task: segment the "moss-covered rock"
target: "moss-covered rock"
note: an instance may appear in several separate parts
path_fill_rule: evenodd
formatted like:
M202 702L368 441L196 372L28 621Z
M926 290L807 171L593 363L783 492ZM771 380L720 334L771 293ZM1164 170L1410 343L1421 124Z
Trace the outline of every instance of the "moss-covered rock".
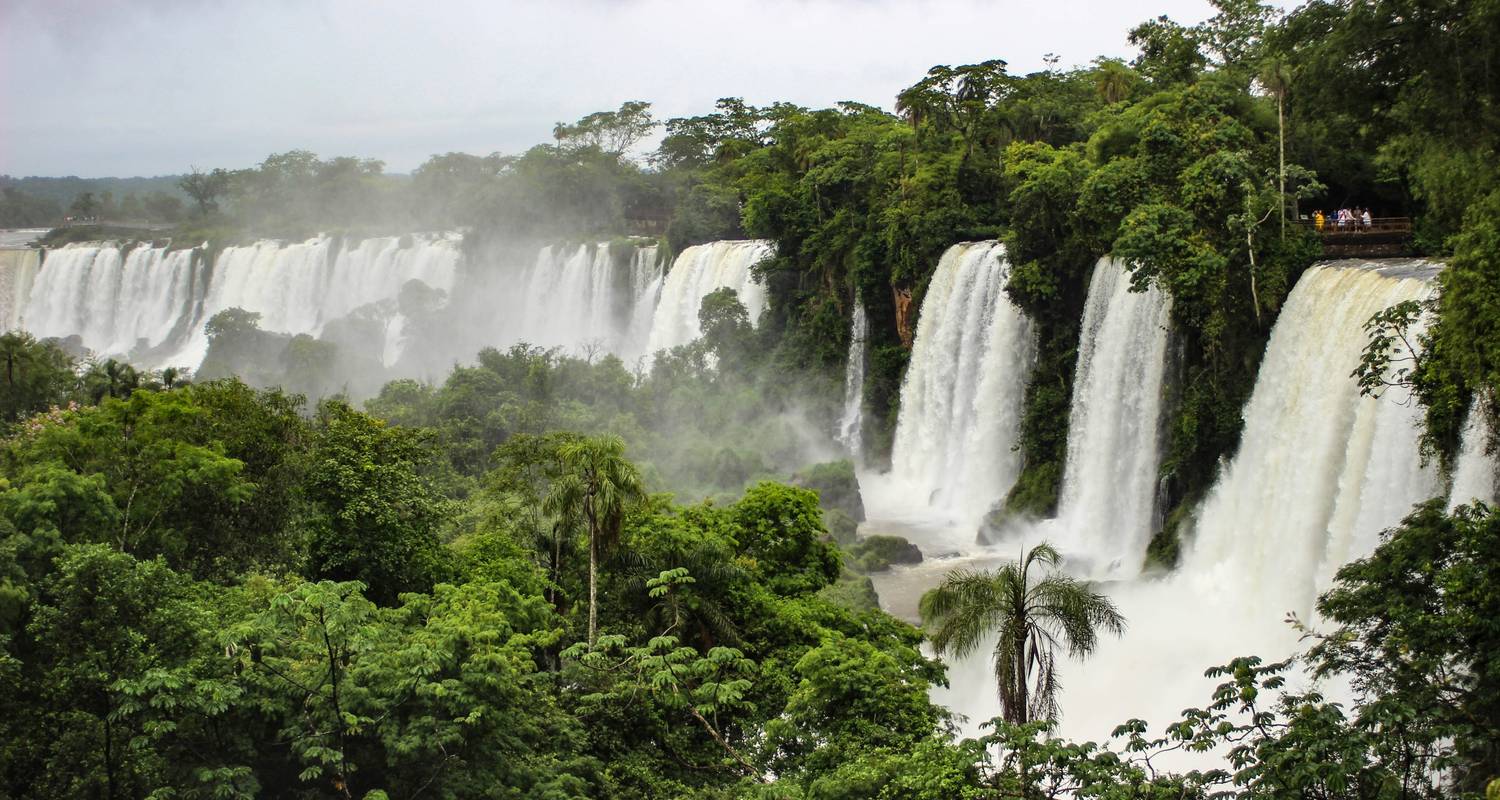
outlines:
M1196 507L1196 502L1184 502L1172 511L1165 521L1162 530L1155 534L1148 545L1146 555L1146 568L1169 570L1178 565L1181 549L1181 532L1191 517L1192 511Z
M797 486L818 492L822 508L840 510L856 522L863 521L865 516L859 484L852 461L845 460L816 464L802 470L793 476L792 483Z
M922 562L923 556L919 548L903 537L887 535L873 535L859 540L847 550L850 566L860 572L866 574L884 571L896 564L914 564Z

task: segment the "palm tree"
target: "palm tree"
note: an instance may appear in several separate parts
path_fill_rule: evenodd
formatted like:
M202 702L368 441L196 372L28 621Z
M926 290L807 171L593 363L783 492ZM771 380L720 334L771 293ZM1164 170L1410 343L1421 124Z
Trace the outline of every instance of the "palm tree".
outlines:
M87 395L92 403L99 404L107 397L125 398L140 386L140 374L130 365L111 358L105 361L92 364L82 379Z
M598 562L604 550L613 545L618 538L627 507L645 497L641 478L635 466L624 457L625 442L619 436L609 435L593 438L584 438L564 444L558 450L565 472L553 483L544 503L544 511L562 518L580 519L586 524L589 537L589 607L588 640L591 647L597 638L597 582Z
M1131 69L1120 60L1100 58L1095 61L1096 67L1094 75L1096 93L1105 104L1112 105L1127 99L1137 78Z
M190 373L187 369L179 367L164 367L160 373L160 383L163 390L170 390L187 385L191 382L189 377Z
M951 571L942 584L923 595L919 610L937 654L951 652L959 659L976 651L991 630L1000 634L993 655L1004 720L1016 724L1058 716L1056 650L1064 645L1073 657L1087 656L1096 646L1098 628L1120 635L1126 622L1108 598L1093 591L1091 585L1055 571L1039 576L1034 574L1033 567L1056 567L1060 557L1055 549L1044 542L1029 550L1020 561L1008 563L993 572L961 570Z
M1280 197L1281 237L1285 239L1286 205L1286 197L1285 120L1284 108L1292 77L1290 66L1278 58L1273 58L1266 61L1258 78L1264 88L1276 98L1278 117L1279 166L1278 179Z

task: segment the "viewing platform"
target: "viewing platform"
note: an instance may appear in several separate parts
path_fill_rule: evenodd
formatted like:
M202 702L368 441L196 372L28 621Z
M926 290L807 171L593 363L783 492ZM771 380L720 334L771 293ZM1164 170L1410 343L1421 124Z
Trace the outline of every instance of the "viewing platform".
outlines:
M170 230L175 226L171 223L155 222L148 222L100 219L95 217L81 218L68 217L56 227L63 228L86 227L148 231L152 232Z
M1332 258L1370 258L1397 257L1410 255L1410 243L1412 231L1411 219L1406 217L1373 218L1367 226L1358 220L1340 225L1329 219L1319 230L1312 219L1296 220L1297 224L1315 232L1321 238L1324 256Z

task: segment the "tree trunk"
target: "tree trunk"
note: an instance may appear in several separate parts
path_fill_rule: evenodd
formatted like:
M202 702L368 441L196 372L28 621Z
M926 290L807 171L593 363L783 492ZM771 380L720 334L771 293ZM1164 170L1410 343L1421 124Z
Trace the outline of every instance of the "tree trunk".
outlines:
M714 726L695 708L689 706L688 711L705 729L711 736L745 771L747 775L751 776L758 782L764 782L753 766L749 763L732 747L728 743Z
M1014 713L1014 723L1024 726L1029 720L1029 706L1025 627L1023 623L1017 627L1023 632L1016 643L1014 657L1016 661L1014 672L1017 677L1017 696L1018 706ZM1025 757L1018 754L1017 762L1020 785L1023 796L1029 795L1031 786ZM1020 622L1025 623L1023 618Z
M318 613L318 620L320 625L328 659L331 694L331 701L337 726L336 730L339 746L339 772L333 783L344 798L352 800L352 792L349 786L349 775L347 730L339 694L340 677L339 670L339 658L328 634L327 622L321 609Z
M1018 638L1013 656L1015 660L1014 672L1017 683L1017 707L1014 712L1014 722L1018 724L1026 724L1029 720L1029 708L1027 664L1025 654L1025 647L1026 639L1024 635ZM1018 627L1024 632L1025 628L1024 624Z
M1254 227L1247 230L1247 248L1250 264L1249 277L1250 289L1252 297L1252 305L1258 327L1261 323L1261 314L1259 306L1258 293L1255 274L1256 270L1256 264L1254 250ZM1283 237L1284 235L1284 213L1283 215Z
M589 600L588 623L588 641L591 648L595 645L597 632L597 585L598 535L595 527L591 519L590 530L589 555Z

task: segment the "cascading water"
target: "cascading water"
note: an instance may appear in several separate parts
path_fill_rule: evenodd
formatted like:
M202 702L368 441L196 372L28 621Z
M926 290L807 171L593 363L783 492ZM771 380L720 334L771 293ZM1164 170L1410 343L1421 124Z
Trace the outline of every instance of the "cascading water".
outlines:
M852 317L850 347L846 365L844 405L836 436L857 463L861 458L862 446L863 391L867 345L868 325L864 304L856 303Z
M656 246L634 247L628 264L621 270L608 243L567 248L547 246L540 250L535 261L521 278L520 305L512 309L502 337L545 347L561 347L567 349L597 344L629 361L643 352L642 330L649 322L660 288L661 278ZM644 307L645 322L641 321Z
M1448 505L1449 509L1477 500L1492 505L1496 502L1497 469L1494 457L1487 452L1492 433L1480 397L1476 397L1468 411L1461 439L1460 450L1454 467Z
M1158 467L1162 392L1166 366L1171 300L1154 286L1143 292L1131 291L1131 278L1123 264L1104 257L1095 266L1084 311L1070 414L1068 448L1057 519L1041 522L1041 535L1068 554L1071 569L1103 577L1129 577L1137 573L1152 531Z
M388 365L398 358L403 321L398 302L403 287L412 279L444 292L451 290L461 255L456 234L429 237L387 237L367 239L340 247L337 239L325 236L290 244L267 240L246 246L225 248L214 263L213 274L194 335L187 345L178 352L174 363L195 364L201 362L209 344L202 325L222 310L238 308L261 314L260 328L281 333L317 335L327 323L371 304L387 302L389 307L379 312L390 318L381 352Z
M651 245L638 248L632 258L630 272L630 311L629 324L624 335L621 356L629 362L647 354L648 341L655 313L658 306L666 277L657 246Z
M0 249L0 330L8 331L22 327L25 306L40 265L40 251L33 249Z
M223 249L210 265L200 252L139 245L127 251L109 243L71 245L48 253L38 274L22 263L33 255L8 257L0 285L18 293L10 323L21 321L37 336L80 336L85 346L101 355L127 356L142 366L199 365L208 349L205 323L220 311L235 307L260 314L259 327L276 333L320 335L327 325L357 312L384 322L384 340L375 351L388 367L401 359L407 322L400 297L411 280L444 292L453 292L462 256L457 233L431 236L381 237L352 242L326 236L290 243L268 240ZM687 248L666 276L655 245L638 245L618 264L608 244L545 248L518 272L507 271L506 292L487 292L465 304L470 323L452 322L458 341L479 334L478 346L526 342L546 346L574 347L597 343L628 361L660 348L686 343L699 335L697 313L703 296L723 286L735 289L754 322L766 308L766 289L753 278L751 267L774 251L765 241L724 241ZM472 351L450 354L461 359Z
M1201 506L1180 567L1165 579L1117 584L1109 588L1131 626L1121 640L1104 640L1093 659L1067 666L1063 734L1096 739L1106 736L1113 725L1135 716L1159 725L1175 720L1179 709L1207 702L1212 684L1201 671L1244 654L1279 659L1295 649L1297 634L1282 618L1288 612L1310 620L1314 598L1341 564L1370 552L1381 530L1400 521L1414 503L1440 493L1437 476L1422 465L1417 446L1419 413L1403 389L1393 387L1378 398L1361 395L1350 375L1366 342L1362 324L1373 314L1399 302L1427 297L1436 267L1418 262L1395 265L1335 264L1310 268L1291 294L1272 333L1255 388L1247 406L1241 447Z
M142 243L126 251L111 244L69 245L46 253L21 315L25 328L39 338L78 335L86 348L100 355L130 357L155 367L149 351L166 343L169 337L190 322L202 290L202 258L196 250L156 247Z
M210 269L200 249L170 249L141 244L126 250L109 243L71 245L47 252L21 313L25 328L40 337L80 335L84 346L100 355L125 356L143 366L197 366L208 347L204 324L217 312L236 307L261 314L260 326L269 332L318 334L326 324L372 303L390 301L383 313L392 319L381 351L389 365L399 353L401 321L397 299L408 281L416 280L444 292L451 288L460 256L456 235L428 237L383 237L346 244L328 236L291 244L269 241L222 250Z
M923 300L909 366L902 386L900 411L892 453L892 468L871 515L887 519L941 516L962 524L975 523L1007 492L1020 471L1020 459L1014 448L1018 438L1024 388L1035 354L1030 321L1002 292L1010 270L1002 245L994 241L957 244L943 253Z
M774 244L763 240L741 240L737 241L717 241L687 248L677 257L661 288L660 300L655 309L645 351L648 355L694 341L701 335L698 316L702 298L721 288L734 289L748 312L751 323L756 325L767 304L766 287L756 280L751 267L774 254Z

